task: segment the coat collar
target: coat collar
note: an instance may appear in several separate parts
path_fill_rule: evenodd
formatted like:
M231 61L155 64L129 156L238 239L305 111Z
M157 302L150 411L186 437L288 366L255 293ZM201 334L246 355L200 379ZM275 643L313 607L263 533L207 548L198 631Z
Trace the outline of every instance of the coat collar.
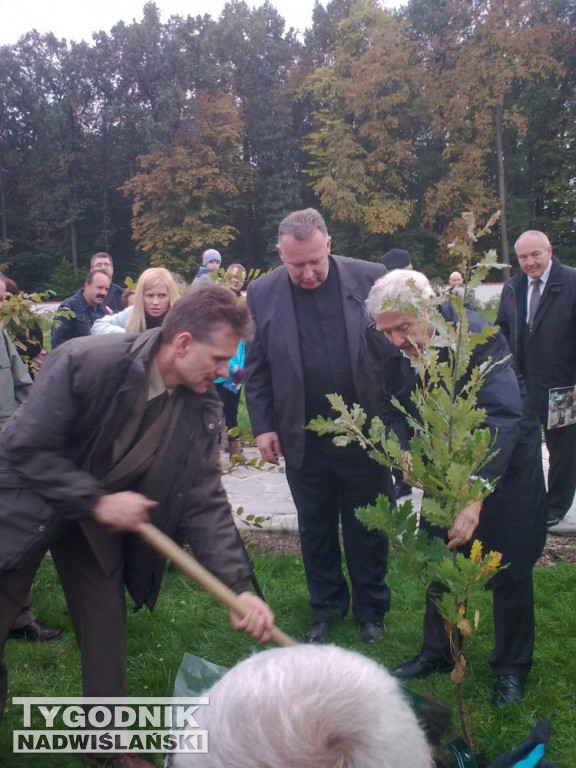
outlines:
M98 475L102 462L106 462L111 451L113 442L118 430L118 426L123 423L132 410L137 397L146 380L146 372L155 353L160 343L161 329L153 329L133 337L124 359L125 361L118 373L118 387L116 395L111 401L104 415L99 435L102 437L95 442L88 460L89 469L93 474Z

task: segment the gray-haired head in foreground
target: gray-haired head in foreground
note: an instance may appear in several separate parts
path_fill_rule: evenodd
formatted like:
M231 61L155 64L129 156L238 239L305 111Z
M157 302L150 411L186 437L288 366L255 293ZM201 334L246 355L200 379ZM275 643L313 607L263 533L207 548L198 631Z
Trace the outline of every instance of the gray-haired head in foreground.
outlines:
M333 646L296 645L291 647L264 651L240 663L204 694L210 698L209 705L199 707L194 715L200 727L208 731L209 745L208 754L176 755L173 764L174 768L222 768L230 766L245 768L393 768L432 768L433 764L425 737L396 680L375 662L359 654Z
M422 273L414 270L396 269L379 278L372 287L366 301L366 309L371 316L381 312L384 303L397 300L399 304L408 304L416 297L427 299L433 299L435 294L426 276Z
M327 226L321 214L316 209L310 208L297 211L290 214L281 221L278 230L278 241L284 235L289 235L300 241L306 241L310 239L317 230L321 231L324 235L328 234Z

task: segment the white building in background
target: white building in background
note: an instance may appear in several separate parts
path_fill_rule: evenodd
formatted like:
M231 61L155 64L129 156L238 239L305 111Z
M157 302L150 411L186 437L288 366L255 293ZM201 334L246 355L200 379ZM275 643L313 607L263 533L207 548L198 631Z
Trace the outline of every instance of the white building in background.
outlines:
M485 283L476 288L474 292L477 300L480 304L482 306L494 299L500 297L504 283Z

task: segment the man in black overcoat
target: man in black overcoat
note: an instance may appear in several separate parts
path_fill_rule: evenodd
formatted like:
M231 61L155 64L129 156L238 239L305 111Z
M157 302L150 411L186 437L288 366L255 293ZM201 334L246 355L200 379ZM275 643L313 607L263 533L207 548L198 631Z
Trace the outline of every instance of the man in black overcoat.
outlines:
M504 286L496 322L509 343L517 369L525 381L532 404L544 429L544 435L549 454L548 491L548 529L551 534L576 537L576 521L564 519L573 502L576 489L576 424L551 429L547 429L548 419L549 389L567 387L574 389L572 397L576 402L576 271L553 257L550 242L544 233L537 231L526 231L516 240L515 249L521 271L510 279Z
M478 406L486 411L485 425L493 432L495 455L482 470L482 477L497 487L484 501L473 502L460 511L449 531L427 528L432 535L445 535L449 549L466 545L474 537L482 542L484 551L497 551L503 554L502 563L508 565L487 583L493 594L495 644L489 661L496 676L492 702L495 706L522 699L524 690L524 680L532 665L535 632L532 569L542 550L545 539L546 498L541 459L539 423L521 391L511 360L508 346L502 334L497 333L473 351L469 371L489 360L500 363L488 373L478 394ZM409 450L408 426L404 415L389 400L394 395L408 411L414 410L409 395L418 384L417 373L410 363L434 336L436 331L427 319L401 308L403 303L414 301L414 290L426 299L432 299L434 294L425 276L413 271L397 270L377 281L366 303L378 328L401 353L390 359L385 381L385 424L396 432L404 449ZM391 671L396 677L404 679L425 677L435 672L449 671L452 667L449 641L431 589L427 599L422 648L417 656ZM458 315L454 305L449 301L439 308L444 319L452 323L458 323ZM466 309L470 331L478 333L487 321ZM388 308L381 312L384 301L398 301L399 309Z

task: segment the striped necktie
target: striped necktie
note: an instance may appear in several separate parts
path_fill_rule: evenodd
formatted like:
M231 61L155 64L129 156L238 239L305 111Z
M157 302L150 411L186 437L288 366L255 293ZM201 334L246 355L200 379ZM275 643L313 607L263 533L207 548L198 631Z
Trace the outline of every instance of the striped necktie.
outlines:
M529 303L528 322L530 329L532 329L536 312L540 300L541 280L537 279L532 282L532 289Z

